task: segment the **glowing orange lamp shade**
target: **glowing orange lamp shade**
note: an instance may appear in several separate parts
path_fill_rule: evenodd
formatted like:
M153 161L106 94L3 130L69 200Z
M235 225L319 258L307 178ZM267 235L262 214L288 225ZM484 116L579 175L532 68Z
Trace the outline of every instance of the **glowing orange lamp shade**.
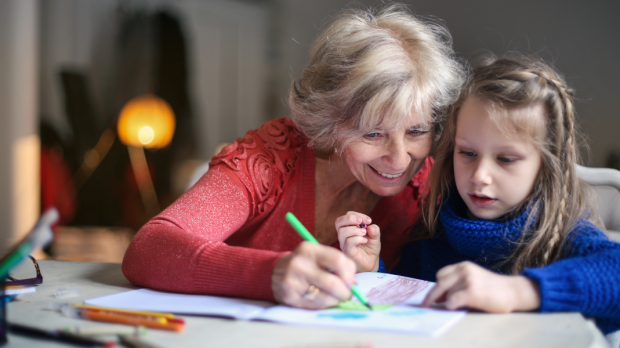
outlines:
M119 138L124 144L132 146L150 148L162 148L167 146L171 141L174 134L176 122L174 114L169 104L162 99L150 94L148 94L131 99L122 109L118 121L118 132Z

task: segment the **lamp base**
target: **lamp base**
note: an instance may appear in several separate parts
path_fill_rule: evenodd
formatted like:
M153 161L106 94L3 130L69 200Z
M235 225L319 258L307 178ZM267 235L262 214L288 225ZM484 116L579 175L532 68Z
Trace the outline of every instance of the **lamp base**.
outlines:
M128 151L130 156L130 160L144 207L148 218L152 218L161 211L156 193L154 187L152 179L150 175L143 147L128 146Z

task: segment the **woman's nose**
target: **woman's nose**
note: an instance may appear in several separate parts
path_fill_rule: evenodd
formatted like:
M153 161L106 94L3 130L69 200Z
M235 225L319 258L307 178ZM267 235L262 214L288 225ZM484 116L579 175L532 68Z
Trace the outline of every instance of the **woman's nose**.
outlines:
M471 177L470 181L477 185L487 185L491 184L492 180L490 169L485 160L480 160L475 163Z
M400 140L395 140L390 143L389 147L387 159L388 159L392 167L397 170L404 170L410 165L411 159L406 145L404 141Z

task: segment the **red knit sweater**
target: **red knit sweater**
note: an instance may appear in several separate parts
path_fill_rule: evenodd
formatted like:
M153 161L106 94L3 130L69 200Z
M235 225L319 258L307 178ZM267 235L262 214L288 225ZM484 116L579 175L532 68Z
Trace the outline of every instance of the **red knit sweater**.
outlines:
M274 300L271 288L272 271L279 258L297 247L302 240L285 221L285 213L291 211L312 233L315 220L315 164L314 151L307 146L307 139L296 131L293 123L286 117L264 123L259 129L249 131L243 139L239 138L211 160L209 171L189 190L169 207L142 227L133 240L125 255L122 266L123 274L137 286L176 292L209 294L270 300ZM421 170L399 195L382 198L370 215L374 222L380 226L382 233L382 245L381 256L388 270L394 267L399 259L403 236L417 219L420 187L431 169L428 158Z

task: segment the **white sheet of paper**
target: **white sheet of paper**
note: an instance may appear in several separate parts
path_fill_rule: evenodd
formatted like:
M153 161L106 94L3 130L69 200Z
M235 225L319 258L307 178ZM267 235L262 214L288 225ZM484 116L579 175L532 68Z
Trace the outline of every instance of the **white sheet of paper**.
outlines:
M202 295L171 293L144 289L139 289L102 297L85 301L89 305L136 310L182 314L223 316L238 319L251 319L259 314L265 309L275 305L270 302L245 299Z
M435 283L416 279L381 273L359 273L357 279L359 288L366 294L372 304L396 304L398 305L383 311L348 311L337 309L307 310L272 304L271 302L203 295L170 293L144 289L134 290L85 301L89 305L136 310L162 312L181 314L223 316L237 319L262 320L289 324L351 329L383 331L438 336L462 318L466 313L423 308L411 306L419 304Z
M307 310L283 306L272 307L262 312L256 319L290 324L361 330L367 330L425 335L435 337L440 335L466 315L464 311L446 311L414 307L406 305L400 305L379 311L347 311L335 309L317 310Z

